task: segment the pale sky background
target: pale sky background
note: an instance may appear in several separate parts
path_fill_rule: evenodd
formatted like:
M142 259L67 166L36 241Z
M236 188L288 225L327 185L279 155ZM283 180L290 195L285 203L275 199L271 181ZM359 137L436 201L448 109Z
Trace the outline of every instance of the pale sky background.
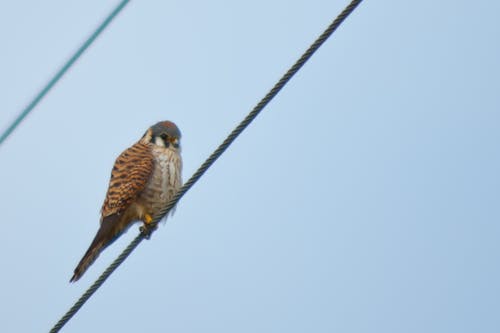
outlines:
M500 3L496 1L367 1L362 4L226 153L181 200L176 213L148 242L143 242L62 331L67 332L500 332L500 157ZM0 197L2 204L0 247L0 332L47 332L138 232L136 226L106 250L78 283L67 283L98 228L99 213L114 159L158 120L175 120L183 133L184 180L188 178L349 1L330 0L286 1L132 1L0 149ZM0 129L4 129L118 2L114 1L49 1L0 1Z

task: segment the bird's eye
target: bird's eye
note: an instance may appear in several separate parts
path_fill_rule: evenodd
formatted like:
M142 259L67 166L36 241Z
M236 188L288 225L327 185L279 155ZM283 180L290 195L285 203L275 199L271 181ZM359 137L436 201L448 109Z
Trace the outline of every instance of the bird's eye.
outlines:
M160 135L160 136L163 140L167 140L168 136L168 135L163 133L163 134Z

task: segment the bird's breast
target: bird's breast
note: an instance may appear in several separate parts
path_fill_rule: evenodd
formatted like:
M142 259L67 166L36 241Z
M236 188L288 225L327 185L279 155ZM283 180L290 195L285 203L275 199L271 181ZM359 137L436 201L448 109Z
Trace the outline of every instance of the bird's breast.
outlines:
M162 209L163 209L182 185L181 174L182 161L178 153L169 149L160 147L156 148L153 148L154 165L151 177L145 190L141 196L142 200L150 214L155 215Z

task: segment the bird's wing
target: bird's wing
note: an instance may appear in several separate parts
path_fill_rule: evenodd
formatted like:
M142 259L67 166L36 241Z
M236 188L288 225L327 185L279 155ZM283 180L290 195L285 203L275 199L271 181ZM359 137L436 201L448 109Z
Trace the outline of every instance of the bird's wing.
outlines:
M70 281L75 282L82 276L87 269L96 259L101 251L113 241L122 231L124 226L121 223L121 216L130 205L145 188L151 177L154 165L154 160L148 145L138 142L123 152L116 160L112 170L110 182L104 203L101 212L101 225L92 243L74 271L74 274Z
M124 151L116 160L111 173L111 177L107 193L101 211L102 216L101 223L108 217L114 215L121 215L146 187L152 175L154 164L154 160L149 146L141 142L138 142Z

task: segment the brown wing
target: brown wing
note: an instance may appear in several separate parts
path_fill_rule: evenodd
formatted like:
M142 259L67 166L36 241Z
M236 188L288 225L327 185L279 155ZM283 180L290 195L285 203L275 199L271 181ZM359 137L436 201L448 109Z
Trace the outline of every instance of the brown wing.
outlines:
M101 210L101 224L105 217L116 214L121 215L145 188L148 182L151 177L154 165L154 160L148 145L140 142L138 142L123 152L116 160L112 170L111 177L106 197Z

